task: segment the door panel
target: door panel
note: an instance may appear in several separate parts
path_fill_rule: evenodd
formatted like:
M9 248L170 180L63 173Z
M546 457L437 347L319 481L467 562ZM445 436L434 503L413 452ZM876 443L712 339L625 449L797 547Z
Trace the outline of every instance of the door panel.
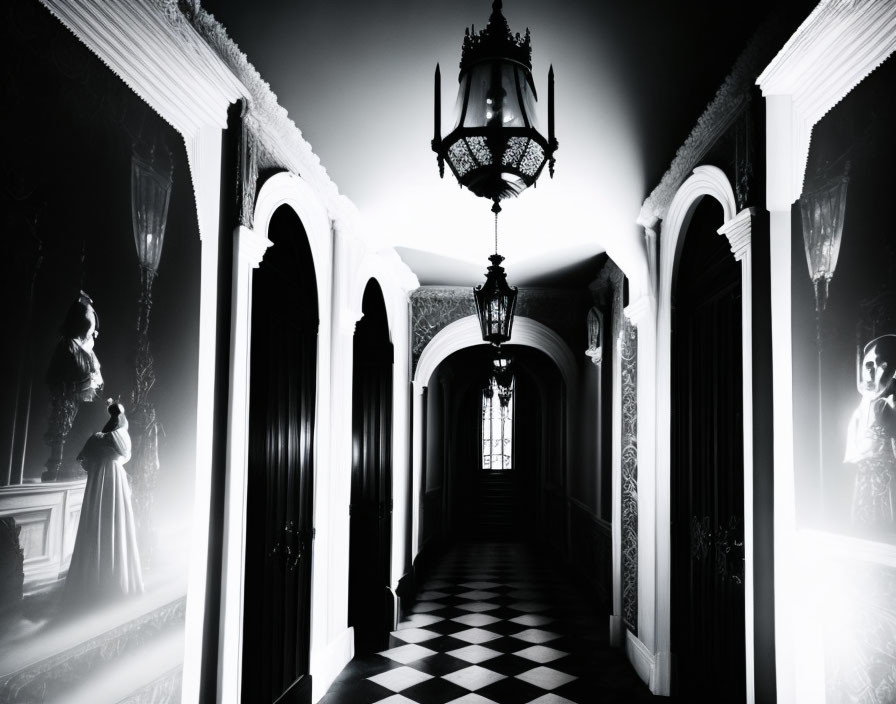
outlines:
M679 266L673 316L672 529L672 630L674 663L674 693L691 701L716 701L737 702L745 700L743 500L743 452L741 310L740 264L731 255L726 238L715 233L722 220L701 205L689 228Z
M250 400L242 698L244 702L310 701L309 650L310 628L310 577L312 538L312 494L317 326L317 301L303 287L302 267L310 262L294 244L303 231L284 231L276 213L269 232L274 246L254 275L250 383Z
M392 399L393 347L389 339L384 305L379 298L376 312L370 311L369 297L365 295L364 317L358 324L354 340L353 389L353 452L350 518L349 594L349 625L355 628L356 652L369 652L385 647L391 627L390 570L392 503Z

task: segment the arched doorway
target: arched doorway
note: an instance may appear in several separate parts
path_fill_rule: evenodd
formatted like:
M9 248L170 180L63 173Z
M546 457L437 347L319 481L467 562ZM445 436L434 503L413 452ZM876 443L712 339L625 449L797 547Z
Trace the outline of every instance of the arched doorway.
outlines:
M393 352L383 294L377 282L372 279L366 287L362 303L363 318L357 324L353 343L352 442L352 474L350 520L349 589L349 626L354 627L356 652L368 652L385 647L392 627L393 613L390 583L392 496L392 408Z
M430 378L425 403L424 460L421 475L421 553L436 553L455 540L468 542L487 541L536 542L552 546L565 525L557 499L564 487L565 388L559 368L544 352L522 345L503 345L503 351L514 367L513 394L504 406L489 383L495 349L480 343L454 352L438 364ZM552 510L557 526L549 526L544 517Z
M732 254L726 237L717 233L724 220L722 207L714 198L702 198L694 208L681 250L673 287L672 312L671 500L673 693L692 701L718 701L743 702L746 698L745 642L743 382L741 290L741 267Z
M248 702L310 702L309 646L310 640L310 588L312 533L313 436L315 419L318 313L316 279L310 247L300 219L290 207L282 206L272 215L267 236L273 244L253 277L246 533L243 631L242 700Z

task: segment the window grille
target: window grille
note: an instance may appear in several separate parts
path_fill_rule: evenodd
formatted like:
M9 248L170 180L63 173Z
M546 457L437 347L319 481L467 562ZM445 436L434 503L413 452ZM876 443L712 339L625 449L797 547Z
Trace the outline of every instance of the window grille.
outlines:
M499 400L497 380L490 378L488 387L482 391L482 470L512 470L513 420L514 394L511 394L506 406L502 405Z

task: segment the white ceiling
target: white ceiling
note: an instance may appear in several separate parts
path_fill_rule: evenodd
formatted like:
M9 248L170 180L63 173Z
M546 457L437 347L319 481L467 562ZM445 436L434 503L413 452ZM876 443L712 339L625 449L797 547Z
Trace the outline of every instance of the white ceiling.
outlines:
M439 180L435 154L430 149L433 120L433 73L437 61L442 67L443 135L452 127L461 43L466 26L484 27L491 10L491 0L440 0L426 3L392 0L361 3L207 0L202 5L218 17L276 93L339 187L358 206L365 227L395 247L423 284L473 284L481 280L493 248L493 219L489 202L459 188L446 165L446 178ZM588 283L594 257L606 250L619 260L641 246L635 220L642 203L731 66L757 18L730 24L738 5L717 0L563 1L507 0L503 10L513 32L531 30L535 84L541 98L538 109L544 127L547 67L553 63L556 76L556 131L559 144L555 179L543 172L537 187L502 205L499 247L512 284Z

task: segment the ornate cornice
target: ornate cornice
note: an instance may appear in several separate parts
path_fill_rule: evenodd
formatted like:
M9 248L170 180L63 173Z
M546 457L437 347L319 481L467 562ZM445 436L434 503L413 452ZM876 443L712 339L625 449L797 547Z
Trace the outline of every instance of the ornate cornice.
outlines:
M200 7L191 9L192 20L184 15L177 0L140 0L117 3L97 3L90 0L41 0L43 4L135 92L185 137L196 135L204 125L225 129L228 105L242 97L249 98L250 110L246 122L259 141L259 163L263 166L280 166L299 175L310 184L323 200L331 217L335 218L353 207L348 199L342 196L306 140L270 88L216 19Z
M355 208L346 197L339 194L336 184L332 181L315 153L285 109L280 105L274 92L227 33L225 28L208 12L201 8L196 12L192 26L243 85L247 96L250 100L250 110L253 120L252 124L266 149L268 157L276 163L266 165L283 167L299 175L310 184L325 202L331 217L337 218L346 210ZM156 0L164 5L170 4L173 0Z
M731 72L726 78L686 139L659 183L644 201L637 219L638 224L646 228L653 228L652 221L665 219L668 208L680 185L703 159L722 134L731 126L749 100L754 79L773 52L778 27L773 20L767 20L759 29L736 61Z
M203 126L213 125L222 129L226 127L227 107L245 92L237 79L199 36L168 3L145 1L139 2L99 3L88 0L41 0L44 5L117 76L184 136L197 134Z
M896 2L876 0L822 0L758 77L756 81L765 97L788 95L792 100L791 139L795 153L791 166L789 193L785 194L788 204L796 201L802 191L813 126L888 57L896 48Z
M752 236L752 218L756 213L756 209L751 207L743 210L717 230L719 234L724 235L728 238L732 253L737 261L740 261L750 250Z
M261 234L242 226L238 227L238 244L240 256L243 261L252 268L258 268L267 250L273 244L268 238Z

